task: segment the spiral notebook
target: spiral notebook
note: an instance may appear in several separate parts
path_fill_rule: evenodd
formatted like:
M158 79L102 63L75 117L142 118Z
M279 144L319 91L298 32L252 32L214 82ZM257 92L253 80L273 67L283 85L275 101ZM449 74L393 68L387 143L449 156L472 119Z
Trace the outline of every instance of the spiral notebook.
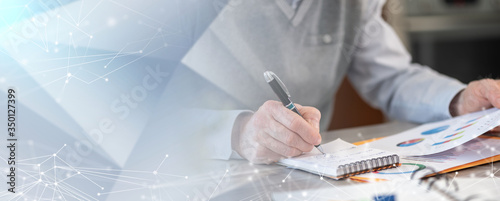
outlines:
M357 146L339 139L323 145L322 146L326 154L322 154L316 149L310 152L297 157L284 159L281 160L277 163L292 168L298 169L317 174L321 176L326 176L331 178L338 179L349 177L355 175L399 166L399 156L393 153L382 150L361 146Z

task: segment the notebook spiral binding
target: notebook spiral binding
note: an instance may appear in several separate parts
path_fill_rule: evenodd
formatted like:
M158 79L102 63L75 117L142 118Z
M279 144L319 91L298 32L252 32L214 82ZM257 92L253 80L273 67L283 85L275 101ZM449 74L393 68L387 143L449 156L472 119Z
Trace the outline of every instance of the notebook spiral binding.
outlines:
M393 155L384 157L374 158L371 159L354 162L349 164L341 165L337 168L337 172L340 176L338 177L345 178L359 174L371 172L386 169L392 168L400 166L399 160L399 156L395 154Z

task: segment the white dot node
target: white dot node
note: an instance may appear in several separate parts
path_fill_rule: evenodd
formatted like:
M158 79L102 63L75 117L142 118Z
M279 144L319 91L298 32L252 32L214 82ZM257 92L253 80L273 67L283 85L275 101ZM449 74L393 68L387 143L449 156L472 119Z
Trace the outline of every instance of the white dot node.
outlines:
M324 178L322 177L320 177L320 180L324 180Z
M107 68L107 66L104 66L104 68Z
M492 177L496 176L492 173L490 175L490 177L494 178Z
M94 37L91 35L88 37L92 39Z
M285 180L282 180L282 183L285 183Z
M77 174L81 174L81 172L77 172Z
M229 172L228 168L227 170L226 168L226 173Z
M100 196L102 194L98 193L97 192L97 196Z
M183 177L186 179L188 179L188 176Z
M104 187L101 187L101 190L104 190Z
M38 179L38 182L42 182L42 179Z
M74 34L71 32L69 32L69 35L72 36Z
M288 194L288 198L292 198L292 195L290 194Z
M42 172L39 174L43 175L46 173Z
M67 73L67 77L71 77L73 75L71 73Z
M143 50L141 50L138 52L142 54L143 52Z
M157 175L157 171L153 171L153 174L156 175Z
M56 156L55 152L52 156Z
M64 147L68 145L66 144L64 144Z
M302 192L302 196L305 197L307 196L307 192L303 191L305 192Z
M248 177L248 180L251 181L252 181L252 177Z
M105 78L105 81L108 82L110 80L107 78Z
M259 171L260 170L256 169L255 168L254 173L259 173Z
M168 153L167 155L166 153L165 157L169 157Z
M49 186L47 185L49 184L45 184L45 187Z
M69 81L70 80L65 80L66 85Z
M56 186L59 184L56 182L53 184Z

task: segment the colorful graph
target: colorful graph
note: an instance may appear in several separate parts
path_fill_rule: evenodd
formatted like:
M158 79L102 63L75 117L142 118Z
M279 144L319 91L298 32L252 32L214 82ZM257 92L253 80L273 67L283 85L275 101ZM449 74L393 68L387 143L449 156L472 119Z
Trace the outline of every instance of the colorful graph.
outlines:
M397 168L388 169L381 171L375 171L372 173L381 174L407 174L422 170L426 168L426 166L421 164L411 163L401 163L401 166Z
M423 138L416 138L418 139L414 139L402 142L397 144L396 146L401 147L407 147L415 145L423 141L425 139Z
M476 122L469 124L465 126L459 128L454 131L458 131L466 128L471 126L475 124Z
M480 116L482 117L478 117L474 119L467 121L466 124L473 122L485 116Z
M447 138L455 136L463 133L465 131L461 131L459 132L445 136L444 138Z
M443 125L445 126L442 126L432 129L425 131L420 134L424 135L429 135L438 133L443 131L449 128L451 126L447 125Z
M434 146L447 143L455 140L459 139L465 135L460 136L449 140L448 140L436 143L435 143L431 146Z

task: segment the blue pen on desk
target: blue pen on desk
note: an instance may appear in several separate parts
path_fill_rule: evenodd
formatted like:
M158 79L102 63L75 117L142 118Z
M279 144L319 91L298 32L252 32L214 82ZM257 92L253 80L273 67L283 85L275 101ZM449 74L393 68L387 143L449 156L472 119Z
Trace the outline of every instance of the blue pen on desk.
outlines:
M300 116L302 117L302 116L295 106L293 102L291 101L291 97L286 87L283 83L278 77L278 76L271 71L266 71L265 73L264 71L264 76L267 82L271 87L274 92L278 97L280 99L284 106L296 113ZM315 145L315 146L321 153L325 154L321 146L319 145Z

